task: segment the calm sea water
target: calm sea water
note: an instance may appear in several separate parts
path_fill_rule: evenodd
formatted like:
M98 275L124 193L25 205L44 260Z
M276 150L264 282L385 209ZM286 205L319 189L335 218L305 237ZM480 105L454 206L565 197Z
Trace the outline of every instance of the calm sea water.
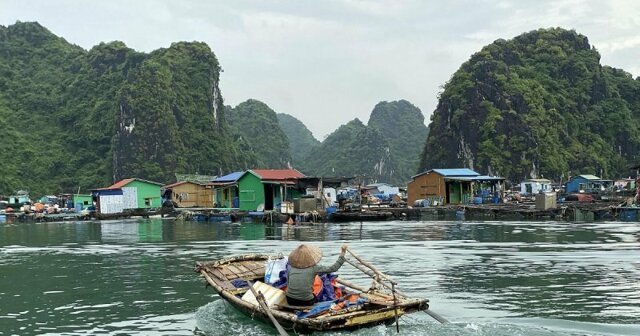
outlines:
M152 219L118 221L21 224L0 224L0 335L272 335L276 330L244 316L218 298L193 270L195 261L214 259L232 254L252 252L287 253L301 241L315 242L325 253L324 263L333 262L342 242L401 282L400 289L414 296L430 298L432 309L452 321L450 325L439 325L423 312L402 317L400 325L402 335L640 335L640 223L604 223L576 224L553 222L393 222L330 224L300 227L254 224L218 224ZM382 326L356 331L354 335L394 335L395 327ZM367 286L371 282L346 264L339 273Z

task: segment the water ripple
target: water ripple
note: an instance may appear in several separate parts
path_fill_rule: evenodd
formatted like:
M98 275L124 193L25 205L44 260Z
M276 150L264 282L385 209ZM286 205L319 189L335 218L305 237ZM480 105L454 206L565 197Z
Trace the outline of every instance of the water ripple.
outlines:
M197 327L197 334L214 335L234 334L263 335L273 334L274 330L239 313L217 298L193 272L194 262L241 253L286 253L303 241L319 245L325 253L324 263L332 262L343 243L348 242L352 249L401 282L400 289L413 296L429 298L433 309L454 322L446 327L437 324L424 314L414 314L401 318L402 335L640 335L640 261L640 227L637 223L483 222L410 221L327 224L297 227L245 223L239 224L219 224L157 220L129 220L122 221L4 225L0 229L0 334L99 335L192 335ZM340 275L366 287L371 280L350 266L344 266ZM395 335L395 327L381 326L357 331L356 335Z

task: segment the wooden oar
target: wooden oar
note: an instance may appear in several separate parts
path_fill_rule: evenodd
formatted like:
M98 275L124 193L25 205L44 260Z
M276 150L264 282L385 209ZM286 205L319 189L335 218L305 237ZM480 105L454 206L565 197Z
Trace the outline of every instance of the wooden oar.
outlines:
M378 281L379 277L376 276L377 274L364 268L364 267L357 264L349 259L345 259L346 262L351 265L355 268L361 271L365 274L369 276L382 286L391 290L403 297L407 297L405 294L397 290L393 290L394 283L391 283L391 285L381 281Z
M288 336L288 333L286 331L275 318L272 313L266 302L266 300L261 292L256 291L253 287L253 283L249 280L246 280L248 284L250 289L258 302L263 311L266 313L278 331L281 336Z
M443 324L449 323L450 322L438 314L434 312L429 309L423 311L432 317L437 321Z
M380 271L371 264L365 261L360 257L354 253L351 249L347 249L348 252L363 265L367 267L373 271L378 277L383 278L390 282L392 286L389 286L381 282L380 282L383 286L388 287L392 287L392 293L401 293L394 288L397 283L388 276ZM444 318L438 314L429 309L426 309L425 312L432 317L437 321L444 324L449 322ZM364 273L372 277L374 277L370 273L365 271L360 267L354 265L350 263L355 267L360 270Z
M394 309L395 321L397 333L399 334L400 331L399 326L399 322L397 304L397 300L395 288L395 284L393 282L392 284L393 303Z
M397 284L397 282L392 279L387 275L378 270L378 269L371 264L365 261L351 250L351 249L347 248L347 251L357 260L362 264L370 269L379 276L387 280L391 283L393 284Z

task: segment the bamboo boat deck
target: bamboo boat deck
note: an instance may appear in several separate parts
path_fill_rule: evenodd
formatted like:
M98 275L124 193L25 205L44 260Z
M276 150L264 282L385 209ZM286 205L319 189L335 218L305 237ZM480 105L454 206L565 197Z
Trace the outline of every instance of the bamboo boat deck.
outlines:
M385 290L365 288L338 278L337 282L343 286L345 295L356 293L367 302L362 305L354 306L307 318L297 318L296 311L308 311L310 307L293 307L286 305L275 305L269 310L275 318L284 328L298 332L309 332L342 329L354 329L374 325L394 322L396 318L406 314L429 309L428 299L411 299L395 290L395 301L393 293ZM258 281L264 279L265 263L270 256L259 254L235 256L211 262L196 262L196 269L220 296L242 312L267 322L269 321L267 314L259 305L241 299L242 295L250 289L248 285L241 287L236 287L231 281L238 280ZM348 262L353 265L353 261Z

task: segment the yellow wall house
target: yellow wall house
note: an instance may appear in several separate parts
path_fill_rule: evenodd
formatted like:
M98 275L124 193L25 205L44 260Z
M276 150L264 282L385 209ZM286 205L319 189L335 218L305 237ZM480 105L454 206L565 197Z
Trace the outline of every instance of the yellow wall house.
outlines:
M472 197L477 196L483 202L483 195L491 195L501 188L500 185L505 178L489 176L482 176L478 173L472 170L465 168L457 168L455 169L431 169L412 177L412 181L408 183L407 189L408 195L408 203L412 205L417 201L427 201L428 205L443 204L464 204L472 202Z
M178 207L195 207L212 208L214 205L214 195L212 186L208 184L203 184L187 181L181 181L162 187L164 196L168 190L171 192L171 200L176 203Z

